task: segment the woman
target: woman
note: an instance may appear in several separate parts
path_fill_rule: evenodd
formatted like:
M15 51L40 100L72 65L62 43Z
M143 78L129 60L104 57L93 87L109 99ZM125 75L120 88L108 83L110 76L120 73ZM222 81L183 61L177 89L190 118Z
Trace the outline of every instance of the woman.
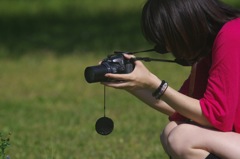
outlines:
M240 118L240 20L240 12L224 4L217 0L148 0L143 8L142 17L142 25L144 34L147 39L162 50L166 49L174 55L177 59L186 61L193 67L190 75L179 91L172 89L165 81L151 73L140 61L135 61L135 69L130 74L105 74L107 78L117 79L122 82L114 82L102 83L107 86L126 90L155 109L169 116L170 121L166 126L161 135L161 142L167 154L173 159L212 159L216 158L227 159L238 159L240 156ZM132 58L132 56L124 55L128 58Z

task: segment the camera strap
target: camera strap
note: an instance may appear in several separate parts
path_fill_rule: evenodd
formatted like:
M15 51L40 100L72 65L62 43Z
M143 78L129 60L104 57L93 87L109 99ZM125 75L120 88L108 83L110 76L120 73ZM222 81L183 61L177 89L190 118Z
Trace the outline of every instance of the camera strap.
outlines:
M134 60L138 60L148 62L154 61L161 62L165 62L176 63L182 66L190 66L190 65L186 60L182 59L169 60L165 59L158 59L146 57L138 57L134 58ZM125 54L134 55L139 53L150 52L158 52L156 53L164 54L169 53L165 51L161 52L159 50L157 47L154 47L154 48L146 50L141 51L129 52L118 51L114 51L115 54Z

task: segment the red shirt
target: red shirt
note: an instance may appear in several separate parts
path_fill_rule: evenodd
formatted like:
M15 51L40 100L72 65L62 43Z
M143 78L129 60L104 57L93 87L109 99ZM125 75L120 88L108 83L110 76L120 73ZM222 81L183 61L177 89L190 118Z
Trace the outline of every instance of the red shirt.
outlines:
M237 18L226 23L219 32L214 42L211 56L205 58L201 60L197 66L196 74L196 78L194 88L193 97L199 100L203 114L214 127L219 130L224 131L235 131L240 133L240 18ZM187 94L188 92L190 79L188 78L184 83L180 90L181 93ZM170 117L170 120L186 120L186 118L177 113L176 113Z

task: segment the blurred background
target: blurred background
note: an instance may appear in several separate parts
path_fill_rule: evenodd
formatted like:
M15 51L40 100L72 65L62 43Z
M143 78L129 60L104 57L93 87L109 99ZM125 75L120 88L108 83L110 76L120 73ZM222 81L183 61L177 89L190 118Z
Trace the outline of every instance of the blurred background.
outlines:
M118 1L105 0L98 2L91 0L73 0L69 1L57 0L15 0L9 1L5 0L1 0L0 5L0 29L2 30L1 35L0 56L21 56L28 53L32 54L50 52L59 55L70 54L77 53L77 54L89 52L99 53L105 51L111 51L117 48L132 49L144 45L145 43L141 34L140 25L140 20L141 8L144 2L143 0L135 0L131 2L116 0Z
M0 132L7 134L11 132L10 141L11 145L6 150L6 154L10 155L11 159L33 159L37 158L50 159L119 159L128 158L139 159L145 158L154 159L167 157L163 151L159 139L159 134L168 120L165 116L149 108L125 92L107 88L107 110L106 115L112 118L115 122L115 130L108 136L100 136L95 131L95 123L97 119L103 116L103 86L98 83L88 85L83 76L84 69L88 66L95 65L109 54L115 50L134 51L152 48L142 36L140 24L141 10L145 0L103 0L99 1L89 0L0 0ZM174 64L158 63L146 63L147 67L153 72L169 82L171 86L177 89L189 74L189 67L180 67ZM223 1L235 7L240 7L240 0L225 0ZM169 54L163 58L172 58ZM163 55L152 55L159 57Z
M65 54L92 52L97 53L105 51L111 51L114 49L139 49L146 47L146 42L141 35L140 22L141 8L145 1L143 0L132 0L131 2L116 0L117 1L105 0L100 2L96 2L92 0L72 0L68 1L60 0L0 0L0 27L1 31L0 42L0 57L10 56L15 57L30 53L31 54L49 52L60 55ZM228 3L235 6L239 6L239 2L236 0L224 0Z

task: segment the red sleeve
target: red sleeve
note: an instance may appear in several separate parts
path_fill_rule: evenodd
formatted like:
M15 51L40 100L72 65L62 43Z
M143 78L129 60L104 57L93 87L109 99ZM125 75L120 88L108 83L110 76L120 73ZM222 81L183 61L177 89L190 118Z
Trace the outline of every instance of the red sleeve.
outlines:
M213 126L218 129L222 131L232 131L234 128L234 123L237 117L238 108L240 105L240 50L240 18L239 18L225 24L219 33L215 40L212 52L212 65L209 72L209 76L206 90L204 94L204 97L200 99L200 104L204 115Z

